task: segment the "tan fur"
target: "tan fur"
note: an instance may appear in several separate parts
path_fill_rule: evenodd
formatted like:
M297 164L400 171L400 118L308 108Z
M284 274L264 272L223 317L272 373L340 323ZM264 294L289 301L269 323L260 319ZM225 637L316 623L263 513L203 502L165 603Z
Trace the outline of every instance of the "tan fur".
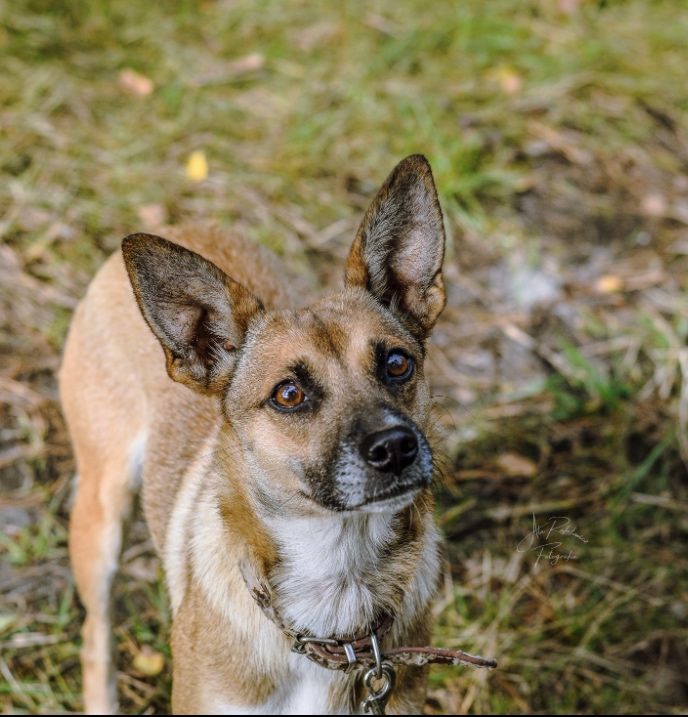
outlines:
M304 710L303 700L326 691L330 710L354 708L361 695L360 676L331 673L290 652L290 641L262 614L244 584L238 565L244 559L276 584L278 607L309 629L311 591L293 593L294 580L319 580L299 548L300 530L313 530L315 553L331 539L334 565L324 562L323 590L332 591L340 579L342 595L356 595L361 579L361 604L347 597L341 612L332 609L338 593L330 591L314 624L345 635L384 608L396 616L388 644L419 644L428 638L431 601L437 577L431 491L424 486L413 502L391 515L333 513L323 502L331 499L325 489L344 436L382 410L410 418L424 434L430 431L430 400L422 369L423 343L444 303L440 269L444 240L432 177L424 159L409 158L394 171L366 216L374 216L377 225L360 230L347 265L348 288L309 307L299 309L273 256L245 240L202 227L168 234L173 241L212 262L213 267L153 238L134 237L118 252L99 271L73 318L60 375L61 396L77 460L79 488L70 529L70 552L79 592L87 613L82 654L86 711L105 714L116 710L109 621L110 591L133 494L142 480L143 509L156 549L164 561L173 611L172 647L174 658L173 710L184 713L215 713L227 710ZM312 395L323 394L315 414L283 415L265 405L272 391L294 364L318 379ZM395 347L417 357L415 374L408 384L392 391L378 382L376 345ZM418 710L423 702L425 672L402 670L391 708L400 712ZM396 223L395 246L376 236L376 226L389 233L393 223L381 202L404 205L408 194L415 202L407 238ZM167 274L143 273L144 251L187 278L175 284ZM418 237L431 243L434 257L414 269ZM392 267L385 277L370 278L374 263ZM160 286L165 298L161 305L151 286ZM199 278L182 273L198 266Z

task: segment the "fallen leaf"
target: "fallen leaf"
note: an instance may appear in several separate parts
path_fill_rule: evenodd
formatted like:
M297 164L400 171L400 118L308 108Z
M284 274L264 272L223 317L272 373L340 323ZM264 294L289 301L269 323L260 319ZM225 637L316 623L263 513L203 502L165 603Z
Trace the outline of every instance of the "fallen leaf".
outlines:
M139 672L147 676L155 676L161 673L164 667L165 660L163 655L147 645L143 645L138 653L134 658L133 663L133 667Z
M623 282L622 278L616 275L607 274L599 277L595 283L595 290L599 293L608 294L617 293L623 289Z
M234 76L237 76L257 71L263 68L265 63L265 59L263 55L259 53L252 53L229 63L226 69L228 73Z
M370 11L365 17L363 21L365 25L382 33L390 36L394 36L394 26L392 22L382 15Z
M534 461L519 454L511 452L507 452L500 455L496 461L499 467L505 472L507 476L520 476L531 477L535 475L537 471L537 467Z
M518 73L512 68L505 66L499 68L497 75L502 91L509 95L515 95L519 93L523 84L523 80L520 74Z
M327 20L316 23L312 25L308 25L299 30L295 37L296 43L300 49L308 52L318 47L324 47L333 42L335 42L341 30L340 25L335 22Z
M137 214L145 229L156 229L164 225L167 221L167 212L165 207L160 204L152 204L142 206L137 209Z
M118 82L121 89L128 93L136 96L143 97L150 95L154 88L154 84L152 80L146 76L132 69L128 68L123 70L119 73Z
M582 0L558 0L558 8L561 13L570 16L576 13L580 8L582 4Z
M208 174L208 166L205 154L202 150L198 150L191 153L187 160L185 172L187 177L193 181L200 182L206 178Z
M663 217L667 212L668 207L667 202L664 196L658 193L651 193L642 198L641 204L641 208L644 214L653 217Z
M575 133L568 131L562 131L537 120L529 122L530 132L539 140L546 142L550 148L562 153L569 161L575 164L590 165L593 160L592 154L587 150L580 147L580 140Z
M256 72L263 68L265 64L265 59L263 55L259 53L253 53L227 63L215 63L191 80L191 84L196 87L219 85L234 81L252 73Z

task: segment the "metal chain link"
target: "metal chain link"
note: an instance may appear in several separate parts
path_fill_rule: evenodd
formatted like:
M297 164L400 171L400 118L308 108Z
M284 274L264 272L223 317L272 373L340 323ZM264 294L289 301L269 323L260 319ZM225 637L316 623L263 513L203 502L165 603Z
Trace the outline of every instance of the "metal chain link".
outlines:
M366 673L364 677L364 684L369 693L367 698L362 702L361 709L364 714L381 715L385 715L385 709L395 685L395 672L393 666L387 662L383 662L378 666L372 667ZM377 689L374 685L374 680L383 682Z

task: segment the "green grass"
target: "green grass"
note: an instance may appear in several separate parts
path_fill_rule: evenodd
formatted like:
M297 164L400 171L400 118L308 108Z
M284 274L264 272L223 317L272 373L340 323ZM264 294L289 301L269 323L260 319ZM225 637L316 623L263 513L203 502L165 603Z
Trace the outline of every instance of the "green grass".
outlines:
M448 306L434 338L429 364L445 439L445 475L439 488L438 519L447 535L451 578L443 592L435 641L499 658L496 672L433 669L428 710L436 712L685 712L688 708L688 522L686 408L688 321L688 183L687 1L493 0L317 3L258 0L153 3L21 0L0 6L0 521L0 712L32 713L81 710L78 658L80 609L67 563L66 538L72 458L57 403L54 374L71 313L94 271L127 233L185 222L215 221L271 247L300 274L335 284L361 214L385 174L406 154L423 151L432 163L446 218ZM125 712L165 712L170 691L169 614L159 573L143 526L132 534L116 594L119 686ZM551 563L517 547L532 528L533 514L539 522L567 516L587 541L562 540L577 558ZM147 677L132 664L144 645L166 656L164 671ZM155 88L145 97L124 92L118 76L129 68L149 77ZM187 158L199 149L208 157L209 177L197 183L185 174Z

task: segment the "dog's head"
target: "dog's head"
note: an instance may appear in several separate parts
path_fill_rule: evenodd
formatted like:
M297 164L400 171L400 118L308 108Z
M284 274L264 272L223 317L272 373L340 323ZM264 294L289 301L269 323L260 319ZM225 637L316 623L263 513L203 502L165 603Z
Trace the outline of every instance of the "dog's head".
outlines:
M443 220L431 171L425 158L417 155L406 158L394 169L366 212L347 259L344 291L299 310L266 310L258 297L197 254L158 237L137 234L123 242L125 262L142 314L162 345L170 377L197 390L219 395L228 430L237 436L242 456L223 456L229 471L233 460L241 460L252 477L254 494L276 510L287 504L318 511L368 511L399 510L432 481L432 455L427 439L430 397L423 370L426 340L446 302L441 272L444 249Z

